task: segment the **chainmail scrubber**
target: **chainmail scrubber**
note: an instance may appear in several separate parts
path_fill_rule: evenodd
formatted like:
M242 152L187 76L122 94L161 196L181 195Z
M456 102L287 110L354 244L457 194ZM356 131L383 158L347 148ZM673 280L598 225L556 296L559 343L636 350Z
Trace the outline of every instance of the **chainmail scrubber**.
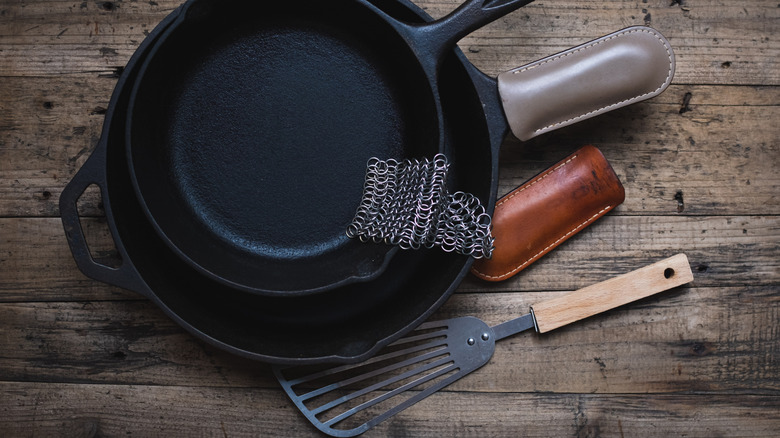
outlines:
M368 163L362 200L354 218L347 230L349 238L358 238L362 241L397 245L403 249L433 248L438 247L448 252L455 252L477 258L491 258L494 240L491 234L491 217L486 212L479 199L471 194L459 191L451 194L447 191L446 182L449 163L444 155L438 154L431 160L425 158L399 161L371 158Z

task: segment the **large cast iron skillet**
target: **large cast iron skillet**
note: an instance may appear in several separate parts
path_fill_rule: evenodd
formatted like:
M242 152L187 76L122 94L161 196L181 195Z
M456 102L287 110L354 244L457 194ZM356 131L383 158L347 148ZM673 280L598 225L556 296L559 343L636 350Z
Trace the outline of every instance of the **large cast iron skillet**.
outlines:
M163 242L205 276L235 289L266 295L298 295L327 290L361 279L376 278L397 250L348 239L344 233L359 204L368 158L419 158L441 152L447 155L457 176L451 181L453 190L471 190L458 179L468 173L478 176L481 190L496 180L489 150L473 162L474 152L457 151L474 136L473 132L447 138L445 111L461 114L483 106L476 101L466 110L444 108L460 102L445 102L444 91L462 62L442 68L460 37L532 0L469 0L445 18L425 25L409 25L386 14L381 5L365 0L301 0L293 2L262 2L229 0L189 0L176 20L163 32L139 70L128 107L126 141L131 178L142 208ZM491 133L483 130L473 149L485 149ZM468 100L475 87L465 77L462 84L466 97L452 100ZM501 111L499 101L492 101L486 111ZM482 190L486 203L493 200L486 190ZM476 112L477 124L486 116Z
M471 258L435 251L410 251L389 260L385 270L377 279L335 288L328 293L289 297L277 297L249 294L210 278L184 261L159 238L135 195L125 153L124 124L130 87L150 46L181 11L176 11L155 29L130 61L115 90L106 116L103 134L97 148L63 192L60 201L61 215L70 246L79 268L89 277L135 291L149 298L172 318L197 337L235 354L274 363L298 363L359 361L418 325L449 297L469 270ZM490 208L495 195L496 152L506 129L494 80L478 72L457 49L452 49L442 61L439 85L443 113L448 122L442 134L452 147L449 151L453 165L453 184L477 195ZM101 189L108 223L123 263L116 270L91 260L80 225L75 203L85 188L96 183ZM403 20L420 22L431 19L407 0L375 0L374 4L389 14Z

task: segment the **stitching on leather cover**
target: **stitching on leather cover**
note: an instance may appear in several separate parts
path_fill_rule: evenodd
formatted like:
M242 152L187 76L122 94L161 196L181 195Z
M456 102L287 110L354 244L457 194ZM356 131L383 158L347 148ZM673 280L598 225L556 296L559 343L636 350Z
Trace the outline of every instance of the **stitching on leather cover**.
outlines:
M669 61L669 66L666 77L662 82L655 90L605 106L601 108L587 112L564 121L554 123L544 127L535 130L534 133L546 130L556 126L568 124L576 120L607 109L613 107L659 92L669 80L672 73L672 66L673 60L670 48L659 34L651 29L632 29L627 31L621 32L610 37L582 47L578 49L552 58L544 61L538 64L523 68L512 72L514 75L541 66L545 64L596 46L621 36L639 32L651 34L661 43L666 51Z
M560 237L552 243L530 258L506 273L494 276L485 274L474 268L474 272L485 278L498 279L502 279L512 275L523 268L524 266L533 261L542 255L548 250L553 247L566 238L591 222L597 219L612 208L612 205L607 205L596 214Z
M563 163L559 165L552 169L548 172L534 180L524 185L518 189L514 191L504 198L496 205L496 209L500 208L503 204L510 200L522 192L536 184L544 179L553 173L571 162L578 157L578 155L574 155Z
M502 206L504 204L527 189L529 189L549 176L578 158L579 154L575 154L565 161L532 181L525 184L500 200L496 205L495 210L499 210ZM506 273L500 275L494 276L483 273L473 266L472 268L473 272L480 275L485 278L500 279L507 277L520 269L549 248L549 246L514 269ZM569 232L555 242L557 242L567 235L572 234Z

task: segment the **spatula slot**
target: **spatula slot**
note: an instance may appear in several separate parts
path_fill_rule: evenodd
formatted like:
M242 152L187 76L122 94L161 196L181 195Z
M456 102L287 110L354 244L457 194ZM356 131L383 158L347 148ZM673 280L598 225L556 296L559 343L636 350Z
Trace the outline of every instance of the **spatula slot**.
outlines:
M338 390L343 396L327 404L310 408L317 420L332 428L340 430L348 430L353 429L382 414L392 410L426 389L435 386L440 381L457 372L457 368L450 357L446 356L396 375L390 375L386 379L367 388L355 391L348 389L346 391Z
M359 382L363 386L370 383L370 379L392 371L403 372L405 366L420 365L425 361L437 358L445 353L440 351L446 347L445 336L436 335L428 339L421 338L413 340L402 347L397 344L385 349L382 354L362 363L328 368L324 365L305 367L292 367L281 371L294 392L296 396L310 398L316 396L315 390L323 391L337 387L343 388Z

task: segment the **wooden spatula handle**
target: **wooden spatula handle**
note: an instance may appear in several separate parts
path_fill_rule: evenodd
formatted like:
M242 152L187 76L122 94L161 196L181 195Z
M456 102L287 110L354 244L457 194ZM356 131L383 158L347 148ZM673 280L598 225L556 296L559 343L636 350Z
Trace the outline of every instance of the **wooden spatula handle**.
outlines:
M581 289L574 292L533 305L531 309L538 333L544 333L571 323L692 281L693 277L686 254L678 254L669 258L611 279Z

